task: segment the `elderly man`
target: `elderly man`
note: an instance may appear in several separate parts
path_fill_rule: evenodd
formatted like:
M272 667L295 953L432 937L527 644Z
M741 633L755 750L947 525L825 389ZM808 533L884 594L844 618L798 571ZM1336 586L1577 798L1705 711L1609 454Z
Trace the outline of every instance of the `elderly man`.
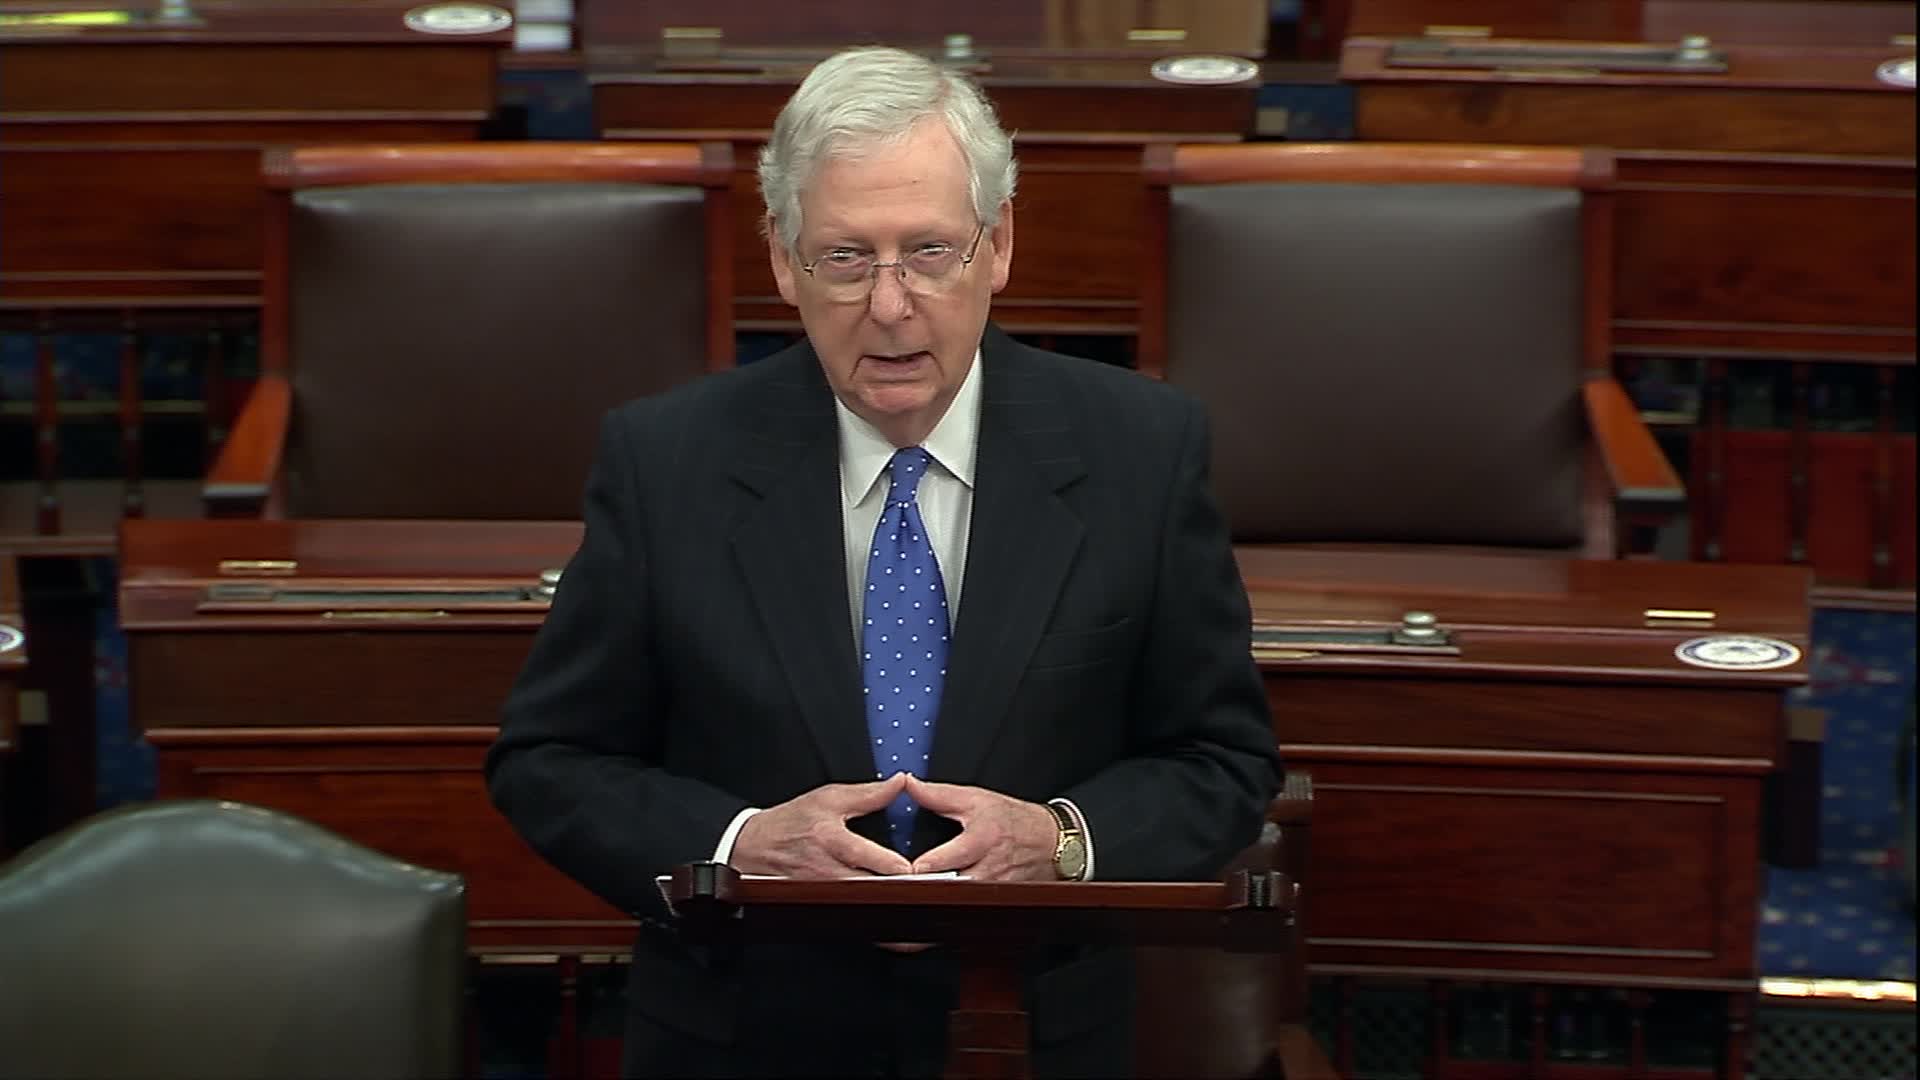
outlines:
M585 534L509 702L487 768L494 801L546 859L643 922L631 972L626 1071L640 1075L933 1075L939 1071L956 972L946 951L908 946L757 947L720 957L678 941L666 925L653 879L679 863L716 858L747 872L817 877L950 871L991 880L1208 879L1254 837L1280 776L1263 695L1249 655L1249 610L1222 523L1205 489L1208 438L1202 409L1170 389L1128 372L1023 347L986 323L991 297L1009 281L1014 243L1012 144L975 86L911 53L861 48L819 64L781 112L760 164L770 258L783 297L799 311L807 341L769 359L612 412L586 492ZM1114 1075L1128 1071L1129 956L1057 946L1032 957L1033 1062L1041 1074Z

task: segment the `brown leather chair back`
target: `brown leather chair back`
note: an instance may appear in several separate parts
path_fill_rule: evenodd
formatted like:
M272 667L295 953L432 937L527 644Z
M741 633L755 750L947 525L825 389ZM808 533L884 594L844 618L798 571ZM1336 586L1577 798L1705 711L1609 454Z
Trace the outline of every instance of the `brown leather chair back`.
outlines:
M461 1017L466 959L464 882L459 877L403 863L283 814L223 801L149 803L100 815L44 840L0 868L0 1075L29 1077L149 1078L441 1077L458 1075L462 1065Z
M1432 544L1567 549L1585 541L1588 467L1581 384L1589 360L1594 278L1608 263L1597 251L1587 192L1605 187L1611 166L1577 149L1506 151L1484 148L1289 145L1164 149L1148 166L1158 180L1161 282L1148 282L1141 365L1206 402L1214 424L1213 483L1238 543Z
M733 362L725 221L708 205L726 194L710 185L730 172L693 146L531 144L524 147L394 147L384 153L340 147L294 151L277 166L285 241L284 321L285 361L293 385L293 412L286 455L288 516L519 519L575 519L603 413L624 401L670 387Z
M1225 873L1281 871L1302 887L1287 953L1275 955L1182 948L1142 948L1136 950L1136 1070L1143 1077L1179 1076L1199 1080L1237 1080L1284 1076L1279 1049L1283 1026L1304 1024L1306 1013L1305 934L1307 890L1304 886L1312 790L1307 775L1294 772L1272 807L1260 838L1236 858Z

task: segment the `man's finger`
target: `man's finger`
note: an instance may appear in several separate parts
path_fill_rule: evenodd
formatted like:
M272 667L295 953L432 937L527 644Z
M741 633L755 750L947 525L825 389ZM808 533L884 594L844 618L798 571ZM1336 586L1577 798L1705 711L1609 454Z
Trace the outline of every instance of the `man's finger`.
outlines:
M976 865L988 853L989 845L971 833L963 832L958 836L924 853L911 863L911 870L916 873L937 873L949 871L964 871Z
M844 831L823 846L830 856L853 869L883 875L903 874L912 871L912 864L897 851L872 842L850 831Z
M906 789L910 776L903 772L898 772L884 779L857 784L841 784L833 801L836 809L845 819L884 808Z
M977 805L979 789L967 786L927 781L908 775L905 792L921 807L946 816L971 810Z

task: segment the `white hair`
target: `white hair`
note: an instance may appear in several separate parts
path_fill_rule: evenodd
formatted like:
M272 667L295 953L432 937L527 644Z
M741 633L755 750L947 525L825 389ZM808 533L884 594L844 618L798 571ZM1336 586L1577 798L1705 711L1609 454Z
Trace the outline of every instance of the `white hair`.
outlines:
M1014 195L1017 173L1010 137L1002 129L990 103L972 81L919 55L887 47L865 47L842 51L815 66L779 113L770 138L759 156L758 172L764 203L783 245L795 251L802 225L801 192L824 159L852 154L905 136L921 120L936 115L943 118L968 164L968 190L978 219L988 230L998 224L1001 206Z

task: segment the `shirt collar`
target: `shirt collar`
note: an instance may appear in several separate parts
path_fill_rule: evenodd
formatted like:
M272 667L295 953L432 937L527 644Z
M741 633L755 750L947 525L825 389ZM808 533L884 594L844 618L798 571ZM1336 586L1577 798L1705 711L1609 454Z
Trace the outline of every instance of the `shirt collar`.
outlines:
M934 461L969 488L973 486L981 401L980 378L982 359L977 349L968 373L941 420L922 444ZM897 448L865 420L853 412L836 396L840 451L840 472L846 506L856 506L867 499Z

